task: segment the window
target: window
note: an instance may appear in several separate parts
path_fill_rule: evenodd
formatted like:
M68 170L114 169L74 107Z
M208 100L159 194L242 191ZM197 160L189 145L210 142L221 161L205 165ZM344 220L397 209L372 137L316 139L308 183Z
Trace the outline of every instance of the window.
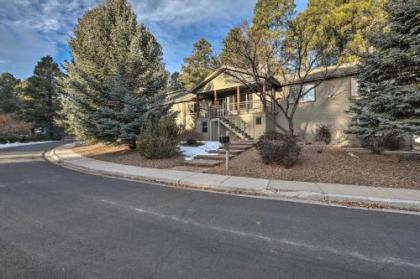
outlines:
M227 111L228 111L232 113L237 113L237 96L235 95L231 95L226 98L227 102L226 105Z
M207 133L208 131L208 122L207 121L203 121L202 124L202 131L203 133Z
M253 93L241 93L240 98L240 106L242 112L242 110L247 111L252 110L253 106Z
M352 78L351 79L351 83L350 87L351 85L350 96L353 97L359 97L359 84L357 80L358 79Z
M303 86L303 90L302 94L304 94L301 99L301 102L314 102L316 98L315 93L315 88L312 87L315 85L309 84Z
M261 125L262 123L262 118L260 117L256 117L256 125Z
M314 84L305 84L307 85L303 85L302 91L301 93L302 95L299 102L314 102L316 99L316 95L315 88L313 88ZM300 88L300 86L291 86L289 90L289 102L291 103L295 102L295 101L298 96Z
M197 112L197 104L195 103L191 103L187 104L187 110L188 114L193 114Z

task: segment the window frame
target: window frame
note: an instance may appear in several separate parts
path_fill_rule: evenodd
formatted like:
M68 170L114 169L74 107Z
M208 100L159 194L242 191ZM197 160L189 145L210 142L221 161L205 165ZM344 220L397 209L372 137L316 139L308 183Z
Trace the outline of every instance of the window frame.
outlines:
M255 119L255 125L260 126L258 125L262 125L262 117L260 116L256 116Z
M201 123L201 132L204 133L208 133L208 122L207 120L203 120Z
M303 96L300 98L299 103L307 103L316 102L317 96L317 92L316 87L315 87L310 90L313 90L313 99L307 100L303 99L308 95L309 92L308 92ZM307 84L303 84L302 87L303 87L302 91L305 92L307 89L304 88L313 87L314 85L313 83L309 83ZM295 101L295 97L293 96L291 100L291 96L292 96L289 92L289 103L294 103ZM301 85L294 85L296 86L291 86L289 90L293 88L297 88Z
M197 103L195 102L191 103L187 103L187 113L188 115L192 115L196 113L197 113ZM191 108L192 105L192 111L191 111L190 107Z

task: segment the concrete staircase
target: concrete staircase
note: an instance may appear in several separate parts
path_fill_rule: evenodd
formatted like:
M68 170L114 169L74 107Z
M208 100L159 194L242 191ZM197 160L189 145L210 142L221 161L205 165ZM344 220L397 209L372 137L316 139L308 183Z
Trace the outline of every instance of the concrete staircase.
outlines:
M217 150L208 151L212 154L204 155L199 155L190 161L186 161L182 164L188 166L205 167L212 167L217 166L225 162L225 151L223 147L222 147ZM229 158L231 159L252 147L256 143L253 141L243 141L239 142L233 142L231 143L229 152L230 154Z
M232 132L241 139L244 140L249 141L254 139L245 131L246 123L235 123L232 121L224 117L220 118L219 117L220 124L221 124L230 131Z

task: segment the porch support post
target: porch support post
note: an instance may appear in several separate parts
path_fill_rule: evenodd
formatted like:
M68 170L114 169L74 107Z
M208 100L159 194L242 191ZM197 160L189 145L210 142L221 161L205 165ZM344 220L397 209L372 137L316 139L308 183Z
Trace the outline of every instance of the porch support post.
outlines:
M199 97L197 93L196 96L196 118L198 119L200 116L200 106Z
M218 103L217 102L217 90L215 89L213 93L214 104Z
M237 86L237 111L239 115L240 113L240 86Z

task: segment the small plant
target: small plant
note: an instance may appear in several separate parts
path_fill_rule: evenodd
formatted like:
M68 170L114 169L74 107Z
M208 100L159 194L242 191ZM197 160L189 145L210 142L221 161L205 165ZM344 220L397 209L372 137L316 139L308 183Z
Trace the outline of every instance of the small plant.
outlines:
M258 150L264 164L277 164L285 166L287 168L294 166L298 160L301 152L300 146L298 146L296 137L282 134L272 131L268 131L262 136L260 138L256 146Z
M363 138L361 143L362 147L369 149L372 153L379 154L380 154L385 150L384 137L382 136L375 135L371 135Z
M404 138L399 135L398 133L393 131L389 133L384 136L384 145L385 149L390 150L401 150L404 146Z
M187 129L189 130L184 130L182 134L182 140L185 141L186 145L193 146L195 146L202 145L198 142L202 140L202 135L194 129Z
M331 139L332 137L330 129L327 125L321 124L322 125L318 125L315 131L315 140L318 142L322 142L326 144L327 145L331 143Z
M142 129L139 138L138 142L137 147L141 155L147 158L152 159L169 158L174 156L178 154L178 146L180 142L180 129L177 125L174 118L166 116L159 119L152 119L148 120Z

